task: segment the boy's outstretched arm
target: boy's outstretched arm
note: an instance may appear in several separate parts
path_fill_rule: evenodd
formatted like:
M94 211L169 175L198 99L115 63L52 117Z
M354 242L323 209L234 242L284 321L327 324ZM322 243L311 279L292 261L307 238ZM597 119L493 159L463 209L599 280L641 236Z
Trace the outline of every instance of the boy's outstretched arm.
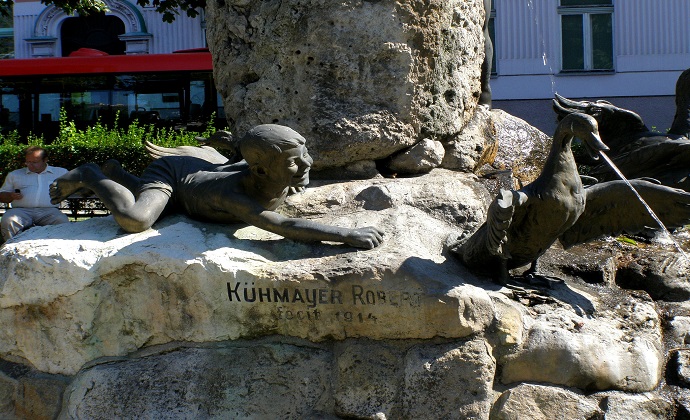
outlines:
M327 225L305 219L295 218L288 218L274 212L266 210L259 214L260 222L254 225L263 229L273 232L290 239L307 242L318 241L324 241L341 242L355 247L371 249L380 245L383 239L383 232L377 228L370 226L354 229Z
M259 213L253 213L244 218L244 221L262 229L278 234L289 239L306 242L321 241L341 242L356 247L370 249L379 246L382 242L384 233L379 229L371 226L354 229L327 225L304 219L296 218L289 218L272 211L264 210Z

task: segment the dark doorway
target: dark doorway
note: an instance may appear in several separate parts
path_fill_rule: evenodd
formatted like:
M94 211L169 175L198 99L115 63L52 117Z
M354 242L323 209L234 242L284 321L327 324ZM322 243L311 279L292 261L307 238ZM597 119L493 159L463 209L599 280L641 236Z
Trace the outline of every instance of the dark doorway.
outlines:
M118 35L124 34L125 30L125 26L121 19L114 16L107 16L103 14L86 16L74 17L64 20L61 31L62 49L62 55L66 57L72 52L82 48L87 48L96 49L107 53L111 55L124 55L126 46L124 42L119 39Z

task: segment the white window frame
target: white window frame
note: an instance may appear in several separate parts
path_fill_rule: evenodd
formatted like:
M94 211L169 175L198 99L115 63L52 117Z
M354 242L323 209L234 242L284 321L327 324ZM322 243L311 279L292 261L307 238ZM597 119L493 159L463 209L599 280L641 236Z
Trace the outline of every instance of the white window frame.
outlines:
M491 39L493 47L493 55L491 77L498 77L498 66L496 48L496 17L495 0L492 0L491 5L491 9L488 18L492 21L494 30L492 39Z
M611 15L612 25L614 24L613 15L615 5L611 5L593 6L558 6L559 22L559 31L561 54L560 53L561 67L561 71L566 73L575 72L592 72L615 71L615 54L612 58L612 69L593 69L593 53L592 44L593 38L591 20L591 15ZM563 55L562 22L561 17L567 15L583 15L583 39L584 69L563 69L563 65L562 61ZM614 32L612 27L612 38L611 41L613 46L614 41L613 37Z

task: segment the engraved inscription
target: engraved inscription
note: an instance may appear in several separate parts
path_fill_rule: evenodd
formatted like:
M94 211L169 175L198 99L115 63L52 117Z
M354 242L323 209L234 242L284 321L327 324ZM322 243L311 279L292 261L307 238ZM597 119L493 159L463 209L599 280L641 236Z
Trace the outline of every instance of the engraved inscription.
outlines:
M422 293L371 287L355 284L341 290L324 287L316 288L260 287L253 282L227 282L226 286L228 299L231 303L268 304L276 305L271 314L277 321L306 322L322 321L327 319L342 323L377 323L379 315L367 310L385 306L397 308L417 308L421 306Z
M282 303L302 303L307 305L307 307L312 308L318 304L322 305L333 304L343 304L343 298L342 294L339 290L320 288L319 289L311 288L300 289L261 287L255 287L253 283L235 283L234 286L228 282L227 285L227 291L230 302L247 302L251 303L255 302Z
M320 305L341 305L345 303L355 305L383 305L417 307L421 306L421 294L395 290L369 289L359 285L352 285L349 296L349 302L344 302L345 297L340 290L327 288L293 288L256 287L253 282L235 283L227 282L227 289L229 302L268 303L299 303L306 304L310 309Z

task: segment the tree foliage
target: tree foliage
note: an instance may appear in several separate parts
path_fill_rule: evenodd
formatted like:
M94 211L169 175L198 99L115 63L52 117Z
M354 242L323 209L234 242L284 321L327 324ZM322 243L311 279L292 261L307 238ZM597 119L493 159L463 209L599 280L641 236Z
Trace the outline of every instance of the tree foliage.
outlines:
M137 4L141 6L153 6L162 16L162 20L166 22L172 22L181 11L190 17L196 17L205 6L206 0L137 0ZM57 7L62 9L68 14L76 13L80 15L87 15L95 13L101 13L107 11L107 5L101 0L41 0L42 4L49 5L53 4ZM10 16L14 0L0 0L0 15Z

